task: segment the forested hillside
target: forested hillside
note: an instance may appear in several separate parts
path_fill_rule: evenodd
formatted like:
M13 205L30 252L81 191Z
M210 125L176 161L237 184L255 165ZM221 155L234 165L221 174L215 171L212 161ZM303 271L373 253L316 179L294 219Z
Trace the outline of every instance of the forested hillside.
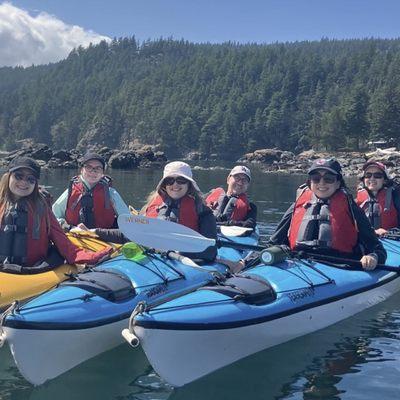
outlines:
M215 153L223 157L233 157L258 148L274 147L298 151L312 147L333 150L341 148L356 149L367 140L378 138L400 138L400 40L359 40L307 42L265 45L228 43L215 45L161 39L138 44L134 37L73 50L66 60L51 65L26 68L0 68L0 148L13 149L17 139L29 138L60 148L68 149L93 143L104 144L113 147L127 147L129 142L158 144L170 154L182 155L192 150Z

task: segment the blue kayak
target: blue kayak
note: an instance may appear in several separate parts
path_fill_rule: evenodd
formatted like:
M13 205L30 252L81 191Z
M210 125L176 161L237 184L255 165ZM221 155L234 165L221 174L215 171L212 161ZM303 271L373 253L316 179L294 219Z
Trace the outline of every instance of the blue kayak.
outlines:
M287 259L275 265L257 265L219 284L213 284L162 304L144 307L142 311L133 316L124 336L129 339L138 338L152 366L161 377L174 386L181 386L254 353L326 327L351 316L385 300L400 290L400 242L384 239L383 243L388 253L387 270L380 268L369 272L358 269L344 269L334 265L309 259Z
M37 297L13 310L9 310L3 321L2 329L21 374L30 382L37 385L56 377L83 362L122 343L121 330L128 325L128 320L136 306L142 302L150 302L165 301L215 282L226 274L228 267L219 263L197 266L189 259L171 259L166 256L146 251L145 254L134 259L128 259L122 255L101 264L92 270L74 276L56 288ZM219 248L218 257L232 261L239 261L247 252L228 248ZM258 235L245 237L227 238L237 243L258 244Z

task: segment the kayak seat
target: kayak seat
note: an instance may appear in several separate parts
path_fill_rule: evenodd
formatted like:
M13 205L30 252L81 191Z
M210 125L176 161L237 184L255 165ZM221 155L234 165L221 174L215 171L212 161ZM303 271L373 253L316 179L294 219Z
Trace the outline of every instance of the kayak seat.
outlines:
M133 298L137 294L129 278L125 275L119 272L107 270L89 270L89 271L71 275L69 280L62 282L59 286L73 286L78 287L112 302L122 302Z
M276 298L276 293L268 281L257 276L257 277L247 274L239 275L227 279L221 284L199 288L198 290L211 290L225 295L235 300L241 301L247 304L256 305L264 305L273 302Z

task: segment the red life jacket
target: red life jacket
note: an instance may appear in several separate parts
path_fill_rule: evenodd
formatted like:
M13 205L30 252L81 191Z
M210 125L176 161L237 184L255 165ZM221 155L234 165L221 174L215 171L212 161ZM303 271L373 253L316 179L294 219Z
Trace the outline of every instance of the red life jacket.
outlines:
M374 229L383 228L387 230L398 227L398 214L393 201L393 187L383 187L378 193L376 198L371 196L367 189L363 188L357 191L356 203L362 208Z
M301 245L314 247L329 248L345 253L352 253L358 241L358 234L357 229L347 196L343 190L338 190L328 201L326 205L320 202L310 189L306 188L296 200L288 234L289 241L289 245L292 250ZM311 224L318 220L318 228L317 235L310 231ZM319 203L319 210L315 207Z
M244 193L236 197L232 197L235 201L234 209L229 219L236 221L241 221L245 220L248 213L250 209L249 201L247 195ZM220 207L222 201L226 194L223 188L219 188L213 189L206 199L206 203L211 209L216 210ZM227 208L225 206L225 210L219 210L221 215L223 215Z
M2 220L0 232L0 261L2 262L27 266L32 266L36 263L45 259L47 255L50 242L48 236L48 228L46 214L49 211L44 204L40 205L36 209L31 202L18 202L5 212Z
M179 215L178 219L178 223L179 223L196 231L199 232L199 219L195 200L192 196L185 195L180 201ZM159 216L160 209L164 206L166 206L163 198L159 195L157 195L147 208L145 215L149 217L156 218Z
M65 215L66 222L71 225L77 225L82 222L89 228L111 228L115 226L116 215L111 202L109 190L111 183L111 178L104 175L95 186L89 190L79 177L75 177L71 179L69 188L68 197Z

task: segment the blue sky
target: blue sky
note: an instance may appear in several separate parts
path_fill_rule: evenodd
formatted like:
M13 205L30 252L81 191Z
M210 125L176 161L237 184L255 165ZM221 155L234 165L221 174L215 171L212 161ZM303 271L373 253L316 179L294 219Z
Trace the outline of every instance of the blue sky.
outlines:
M93 0L10 0L14 6L23 8L34 14L41 10L53 15L68 24L77 25L102 35L115 37L135 35L139 39L166 37L182 38L196 42L221 42L228 41L268 43L279 41L318 40L322 37L335 38L355 38L374 37L389 38L400 37L400 0L235 0Z
M192 42L204 42L219 43L230 41L245 43L266 43L309 40L358 38L400 38L400 0L217 0L22 0L0 0L0 66L26 66L56 62L66 57L73 48L117 37L127 37L134 36L141 41L152 39L172 37L176 39L185 39Z

